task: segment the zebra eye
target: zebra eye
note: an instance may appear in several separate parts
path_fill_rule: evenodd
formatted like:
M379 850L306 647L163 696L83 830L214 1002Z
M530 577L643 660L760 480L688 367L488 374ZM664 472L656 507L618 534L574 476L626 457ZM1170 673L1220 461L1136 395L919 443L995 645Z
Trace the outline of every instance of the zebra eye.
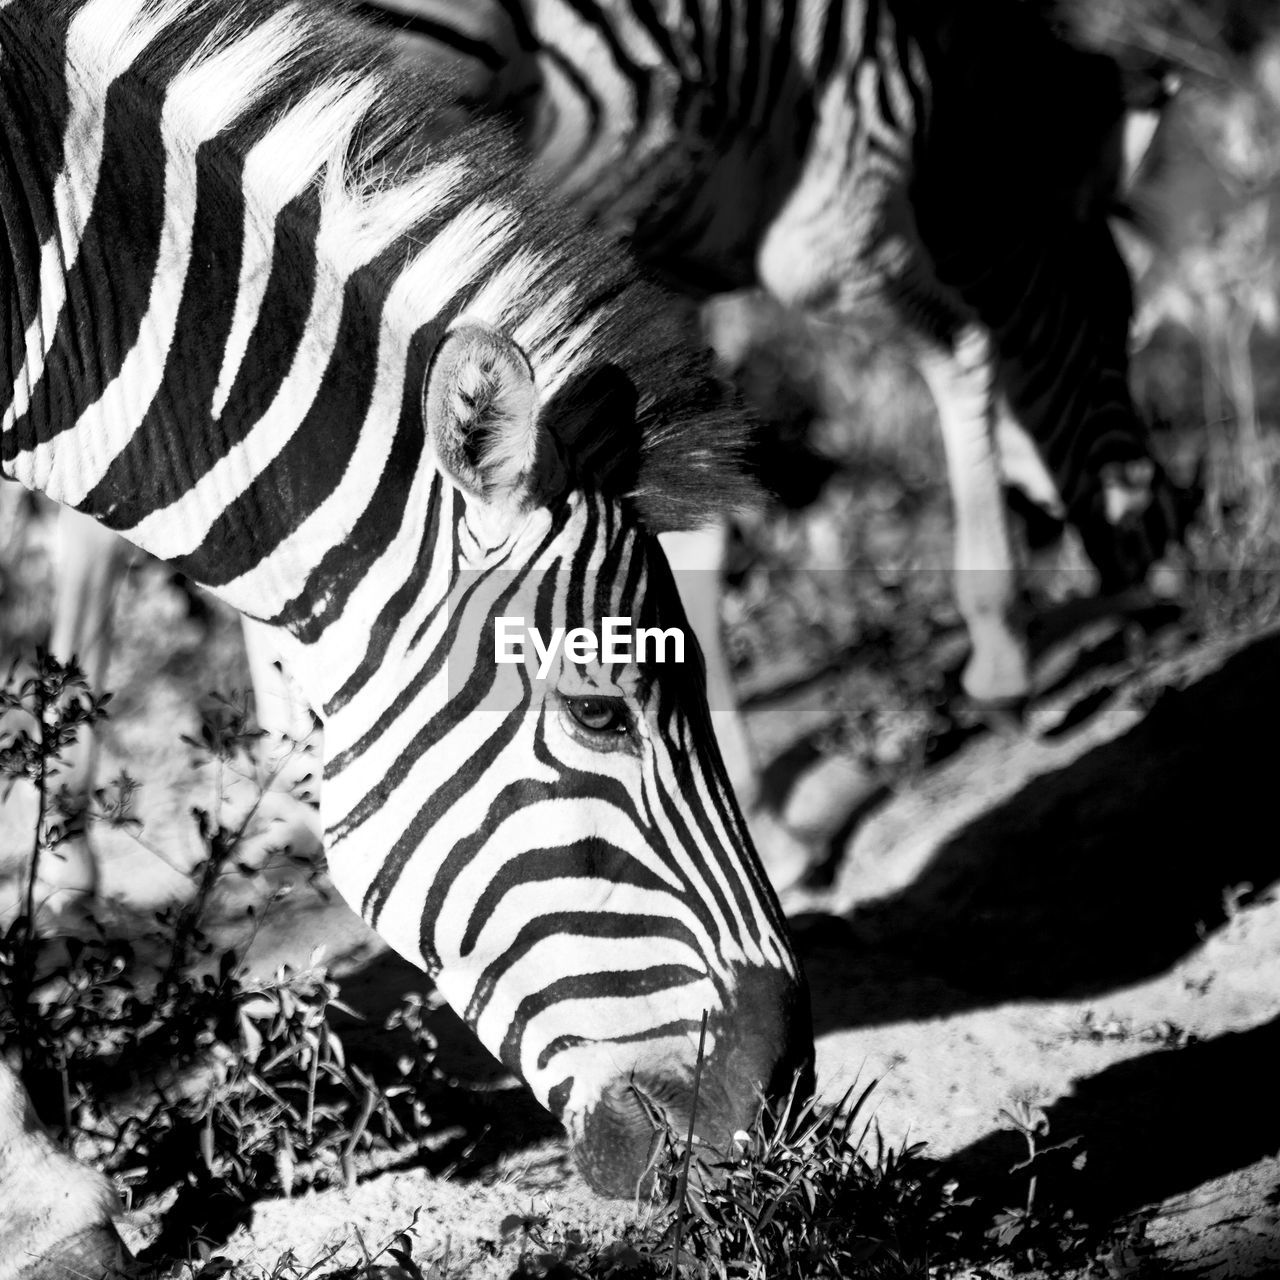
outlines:
M600 696L570 697L565 700L569 713L580 726L594 733L604 734L615 733L626 733L630 727L624 699Z

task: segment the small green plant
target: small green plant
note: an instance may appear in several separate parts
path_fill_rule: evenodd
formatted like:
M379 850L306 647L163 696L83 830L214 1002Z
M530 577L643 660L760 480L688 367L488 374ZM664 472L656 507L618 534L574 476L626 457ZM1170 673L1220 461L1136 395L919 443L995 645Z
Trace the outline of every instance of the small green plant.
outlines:
M416 1210L412 1222L389 1238L380 1246L370 1248L359 1231L354 1232L355 1243L361 1254L360 1261L328 1270L329 1265L345 1249L342 1244L332 1246L320 1259L305 1265L292 1250L286 1251L270 1267L235 1263L214 1253L206 1244L199 1249L200 1258L182 1271L176 1280L449 1280L449 1249L447 1241L441 1260L427 1264L425 1271L413 1258L418 1215Z
M145 942L153 970L141 974L133 945L89 928L89 937L50 939L37 895L41 867L70 836L55 788L63 757L79 730L101 719L108 699L91 697L79 672L41 653L30 677L11 672L0 698L10 716L0 744L0 775L35 784L36 823L19 913L0 938L0 1051L14 1056L40 1114L82 1158L91 1158L133 1196L144 1197L176 1185L198 1194L247 1199L277 1187L287 1195L297 1185L354 1180L357 1155L377 1145L412 1149L430 1130L425 1094L438 1079L427 1000L410 996L387 1024L407 1038L408 1049L395 1069L379 1080L349 1061L329 1018L336 1010L354 1016L315 953L309 966L251 980L240 959L244 948L215 951L202 926L209 904L226 878L256 874L238 855L253 810L229 826L221 820L223 772L244 769L257 739L244 698L211 698L197 735L183 740L215 768L214 804L192 811L206 854L193 869L191 891L183 901L157 913ZM136 831L132 781L123 776L96 792L85 818ZM246 911L251 940L277 897ZM395 1241L368 1256L365 1270L327 1273L336 1276L374 1274L372 1259L402 1249ZM272 1275L287 1277L321 1274L284 1260ZM112 1101L123 1085L130 1101Z
M1087 1009L1067 1027L1066 1038L1076 1043L1131 1042L1145 1043L1172 1049L1181 1048L1197 1042L1198 1037L1170 1019L1144 1024L1135 1024L1131 1018L1101 1018L1091 1009Z
M133 1057L160 1064L168 1052L183 1069L153 1070L144 1104L123 1117L118 1110L97 1108L86 1090L77 1117L81 1130L110 1138L109 1148L98 1155L101 1165L140 1195L151 1194L176 1183L207 1187L245 1199L276 1188L288 1196L296 1185L355 1180L354 1157L375 1142L408 1143L410 1139L380 1084L358 1067L347 1063L341 1041L328 1024L329 1013L343 1006L336 983L321 968L283 969L268 981L250 982L238 972L234 952L221 956L217 973L175 983L131 1045Z
M0 740L0 793L6 801L19 780L32 786L36 804L29 861L19 909L0 941L0 973L6 981L0 992L4 1002L0 1013L25 1077L32 1078L53 1067L53 1051L31 1011L39 970L39 927L43 907L42 869L60 854L60 846L76 835L74 810L65 789L57 784L65 752L73 745L79 732L105 718L110 695L94 696L75 662L64 664L38 648L31 673L19 676L19 662L12 663L0 692L0 714L6 717Z
M1080 1248L1083 1242L1082 1230L1070 1209L1059 1209L1038 1199L1039 1182L1049 1157L1069 1152L1081 1144L1079 1135L1050 1145L1042 1144L1049 1134L1050 1122L1046 1112L1025 1094L1015 1098L1010 1108L1002 1108L999 1115L1025 1142L1027 1157L1011 1166L1010 1172L1016 1174L1025 1171L1027 1176L1025 1201L1020 1205L1006 1208L996 1214L985 1235L996 1247L999 1255L1033 1266L1057 1260ZM1078 1172L1086 1166L1087 1154L1081 1150L1070 1162L1072 1169Z
M736 1148L727 1159L716 1160L684 1188L673 1231L686 1224L678 1264L697 1276L778 1278L899 1277L927 1274L928 1247L925 1237L934 1193L917 1165L920 1144L898 1149L888 1147L865 1114L875 1081L857 1092L852 1089L833 1107L799 1099L794 1090L778 1108L763 1107L756 1124L737 1136Z
M606 1241L573 1229L552 1230L544 1214L513 1215L502 1224L507 1241L521 1241L521 1258L512 1280L574 1276L616 1280L836 1280L846 1277L924 1277L931 1274L931 1232L947 1205L947 1192L922 1170L919 1144L896 1150L883 1143L865 1111L875 1082L858 1091L850 1090L834 1107L799 1098L795 1090L778 1106L762 1105L754 1125L736 1135L733 1150L726 1154L688 1143L687 1134L664 1127L656 1167L654 1214L622 1238Z

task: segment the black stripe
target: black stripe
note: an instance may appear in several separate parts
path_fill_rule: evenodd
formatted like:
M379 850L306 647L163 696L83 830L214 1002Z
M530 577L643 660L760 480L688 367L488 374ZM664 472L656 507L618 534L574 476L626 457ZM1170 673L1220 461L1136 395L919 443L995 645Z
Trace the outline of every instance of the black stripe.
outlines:
M878 65L876 76L876 101L883 123L896 133L901 129L902 123L896 115L889 83L892 69L884 65L882 54L876 60Z
M706 974L679 965L659 965L647 970L630 971L620 974L604 969L598 972L560 979L522 1000L512 1020L498 1055L505 1065L517 1072L521 1070L520 1045L529 1022L554 1005L577 999L588 999L605 994L625 994L633 998L653 997L664 991L675 991L706 978ZM617 990L624 981L625 985L622 991Z
M233 232L243 225L242 160L205 144L197 154L196 200L191 256L159 392L133 436L80 506L110 528L126 529L182 497L231 448L233 432L217 430L208 418L235 309L243 239Z
M468 606L483 582L483 576L478 573L459 599L450 599L451 619L437 648L425 657L424 664L374 725L361 739L327 761L326 772L332 774L340 772L373 747L386 729L395 723L421 691L439 672L449 659ZM436 738L453 728L460 718L447 707L415 736L414 760L432 739L425 735L432 725L437 725ZM507 569L505 560L495 571L509 575L511 582L493 607L498 608L512 599L525 587L529 572L527 568ZM376 807L362 801L347 817L338 830L343 833L353 830L371 816ZM487 691L488 685L477 687L477 680L492 664L488 664L472 672L461 693L476 700ZM537 551L530 555L531 560L552 544L563 527L553 520L553 526L547 533ZM413 760L407 759L398 762L389 778L400 779ZM438 546L434 554L441 554Z
M701 1025L699 1017L672 1021L623 1035L609 1035L608 1040L610 1045L636 1043L673 1037L696 1037ZM585 1043L597 1043L596 1038L568 1034L555 1037L538 1053L537 1064L539 1070L544 1070L556 1055ZM551 1090L548 1105L553 1114L560 1117L572 1088L573 1076ZM559 1092L562 1098L557 1108L551 1104Z
M524 0L493 0L504 14L514 30L518 44L524 51L535 51L541 46L529 22L524 6Z
M409 495L424 463L425 438L419 398L424 372L437 335L434 322L416 335L407 358L400 414L374 493L348 534L325 553L299 597L289 603L273 621L286 626L305 644L315 643L333 619L342 615L368 571L399 534L408 515ZM382 658L399 618L392 615L395 607L408 608L413 601L402 586L392 595L371 627L366 655L343 689L359 687ZM434 551L434 535L438 525L438 490L433 485L418 559L429 564ZM327 709L336 710L347 698L334 698ZM410 580L416 580L423 567L416 560Z
M763 31L764 11L762 0L747 0L744 27L741 38L742 62L738 70L738 115L744 127L750 127L756 119L756 107L760 92L765 86L763 73L765 32Z
M385 904L407 862L421 846L432 826L458 795L470 785L492 755L519 730L527 711L531 695L529 675L521 665L513 667L524 687L520 702L481 749L479 769L475 759L459 763L458 772L427 800L387 856L366 895L362 909L372 924ZM496 665L478 658L462 688L451 695L446 705L422 726L403 753L390 765L380 787L357 803L332 832L335 841L347 838L384 805L389 794L402 785L414 764L432 745L443 740L477 709L491 689L496 677ZM424 666L365 738L327 764L326 776L333 776L365 752L398 717L455 650L457 634L467 610L468 601L481 584L478 578L455 606L448 630ZM489 610L488 623L524 588L528 570L510 573L511 581ZM539 594L554 588L554 566L539 585ZM544 539L544 546L554 540L557 530ZM482 634L492 634L491 625L483 625Z
M475 779L493 767L494 760L518 735L524 720L530 680L523 667L514 668L525 687L526 699L511 710L471 756L457 761L456 771L433 791L383 858L361 904L362 915L375 929L381 913L410 859L420 852L432 828L456 801L473 788ZM434 717L395 764L385 784L361 805L369 809L360 819L375 813L403 781L408 769L433 742L441 740L478 707L493 680L492 663L484 673L489 679L472 679L462 691L451 699L444 714ZM435 915L429 913L438 879L432 882L423 911L419 950L430 973L438 972L440 962L434 939ZM343 823L344 834L359 823L348 820Z
M714 96L716 104L715 123L718 127L727 125L737 118L731 107L731 94L734 88L733 55L733 43L734 9L733 0L721 0L715 53Z
M354 272L344 284L337 339L311 405L280 453L257 474L248 488L218 515L199 549L175 562L183 573L214 589L255 568L331 495L343 476L363 429L377 431L378 424L365 424L378 367L379 325L371 319L381 314L390 282L387 273L368 265Z
M904 84L911 99L916 132L921 134L927 127L929 115L926 97L926 86L917 82L912 71L912 54L914 46L906 24L898 14L894 19L894 36L899 70Z
M389 26L411 33L428 41L448 47L482 64L490 71L501 70L507 62L491 42L470 37L447 24L421 16L369 3L361 3L354 6L359 15L379 25Z
M579 70L575 63L556 48L548 46L545 50L545 56L558 69L581 100L588 119L587 135L578 151L570 160L570 165L576 165L594 144L599 135L604 115L604 106L591 84Z
M815 82L818 87L825 85L838 65L843 53L843 36L845 0L829 0L821 41L819 57L815 72ZM865 0L869 8L874 8L879 0Z
M554 910L534 918L522 926L508 948L487 966L477 983L463 1016L468 1025L474 1026L483 1015L495 989L507 974L526 958L528 952L540 942L562 937L572 946L580 948L587 939L604 944L598 948L602 962L608 962L610 942L629 939L676 939L696 955L701 951L699 941L693 933L670 917L622 913L614 911L593 912ZM584 879L584 888L590 884L584 878L581 854L562 859L567 864L561 870L568 878ZM536 882L553 877L546 874L539 875L515 883ZM559 850L543 851L555 858ZM624 982L631 971L623 971L621 977ZM627 881L648 888L653 885ZM596 994L610 994L606 988ZM531 857L539 851L532 851L525 857Z
M412 573L388 599L371 626L369 644L363 657L350 677L325 706L325 715L332 715L342 709L380 667L401 620L420 596L430 572L433 556L440 550L439 535L444 496L444 480L438 472L432 479L423 531ZM423 626L429 626L440 608L444 607L447 597L442 597L431 610ZM306 602L305 597L291 604L288 612L300 617ZM399 470L399 464L394 459L383 479ZM375 495L374 507L381 505L381 495Z
M773 36L772 54L762 112L765 122L772 122L774 113L778 110L789 73L795 65L794 49L795 29L799 0L777 0L780 6L778 27Z
M694 49L701 78L705 81L709 67L706 37L706 27L701 9L701 0L684 0L684 10L692 35Z
M63 163L63 141L69 110L65 78L43 76L32 60L5 49L3 53L3 74L0 78L0 228L7 242L6 260L15 268L7 294L0 349L8 355L7 371L15 375L25 366L25 330L37 314L39 303L38 267L40 246L54 235L56 225L53 192L56 176ZM48 34L54 66L65 63L65 29ZM13 383L0 379L0 415L10 409ZM6 442L3 458L10 459L13 453ZM24 434L30 431L30 424L24 424Z
M671 32L655 11L649 0L631 0L631 8L636 19L653 41L672 70L683 78L685 70L680 53L676 46Z
M608 16L591 0L565 0L566 4L588 25L595 28L600 34L617 68L631 85L635 98L635 108L637 123L647 119L649 101L649 73L633 61L620 41Z
M344 284L341 317L333 352L312 405L283 450L217 520L200 548L175 564L202 584L216 587L254 568L327 498L339 482L364 426L377 372L381 325L377 321L404 259L404 246L398 243L380 257L353 272ZM429 355L442 333L484 282L472 281L440 307L411 341L396 437L400 458L416 458L421 448L410 419L420 419L420 396L425 367L423 352ZM357 553L375 553L388 545L392 531L385 510L367 510L359 525L365 541L348 540L345 546L326 556L327 614L339 612L356 581ZM414 229L426 243L465 207L461 194ZM499 271L519 248L507 243L491 254L484 265L486 278ZM312 637L324 626L317 613L302 618ZM390 480L399 493L407 491L407 474ZM260 400L257 412L244 415L256 419L262 412ZM294 622L295 616L282 616L281 621Z
M96 201L84 231L81 250L74 267L64 275L67 298L40 384L34 389L22 446L50 441L73 428L82 409L100 399L135 342L149 303L163 222L163 149L158 108L140 107L155 97L134 75L125 75L107 93L103 157ZM18 440L12 437L5 442L5 461L12 460Z

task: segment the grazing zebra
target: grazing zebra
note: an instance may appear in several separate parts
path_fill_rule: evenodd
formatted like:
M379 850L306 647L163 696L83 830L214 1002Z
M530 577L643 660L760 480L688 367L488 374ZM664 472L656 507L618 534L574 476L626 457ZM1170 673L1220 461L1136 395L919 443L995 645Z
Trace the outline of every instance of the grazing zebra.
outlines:
M709 365L626 261L521 177L516 151L489 125L458 128L425 79L397 69L339 8L277 0L3 0L0 7L0 216L5 228L3 348L9 363L0 420L2 474L92 516L269 626L323 724L325 849L336 886L394 948L423 966L478 1036L565 1124L587 1178L605 1193L630 1194L647 1178L654 1110L688 1124L699 1022L710 1015L696 1128L717 1144L750 1120L759 1094L812 1069L807 993L779 911L729 790L709 724L695 645L687 661L496 662L497 619L523 610L545 635L614 618L679 629L684 614L651 529L706 519L707 503L744 493L733 469L737 419ZM0 1275L105 1274L110 1247L105 1189L58 1151L35 1121L15 1074L0 1073Z
M451 67L468 101L517 115L546 177L588 215L628 242L648 265L697 294L762 284L785 302L848 325L905 339L938 408L956 520L956 595L973 644L962 685L980 703L1017 706L1032 688L1013 546L1002 489L1010 478L1075 526L1107 592L1140 580L1177 530L1180 515L1131 400L1127 380L1130 283L1108 224L1121 178L1124 107L1118 70L1108 59L1070 47L1022 0L960 5L915 0L374 0L361 10L390 31L405 59ZM1007 457L1021 474L1002 476L1000 443L1023 440Z

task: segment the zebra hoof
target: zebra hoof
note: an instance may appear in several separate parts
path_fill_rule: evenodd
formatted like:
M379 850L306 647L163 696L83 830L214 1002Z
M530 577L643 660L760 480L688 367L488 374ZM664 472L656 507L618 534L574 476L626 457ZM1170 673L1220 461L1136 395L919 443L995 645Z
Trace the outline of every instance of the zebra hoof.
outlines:
M105 1223L83 1229L24 1265L16 1275L16 1280L79 1280L90 1277L94 1280L129 1280L134 1273L132 1269L133 1258L113 1228Z

